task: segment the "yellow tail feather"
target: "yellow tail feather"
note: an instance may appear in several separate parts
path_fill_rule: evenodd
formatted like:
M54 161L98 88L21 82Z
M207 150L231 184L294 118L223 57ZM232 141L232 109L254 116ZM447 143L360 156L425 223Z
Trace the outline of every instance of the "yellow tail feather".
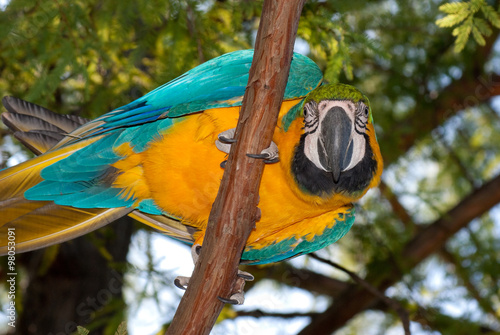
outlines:
M113 220L129 213L132 209L127 208L105 209L81 209L64 206L60 206L48 201L32 201L24 199L24 192L41 181L40 173L42 169L68 156L82 148L98 140L100 136L78 142L59 149L51 151L13 167L0 171L0 236L7 236L9 230L15 230L16 252L28 251L68 240L89 232L107 224ZM3 238L0 242L0 254L5 254L7 250L8 240Z
M50 151L44 154L4 170L0 171L0 183L1 187L0 198L0 206L3 206L3 202L9 199L18 197L23 195L26 190L42 181L40 174L42 169L68 156L82 148L96 141L103 136L87 139L56 150Z
M15 252L24 252L33 250L55 244L64 242L95 230L129 213L132 209L123 207L119 208L104 209L100 208L90 209L82 209L65 206L60 206L51 202L33 201L25 200L25 203L19 202L20 206L11 210L20 216L0 227L0 235L5 237L0 242L0 255L7 254L10 246L7 236L15 236ZM8 233L14 231L14 235Z

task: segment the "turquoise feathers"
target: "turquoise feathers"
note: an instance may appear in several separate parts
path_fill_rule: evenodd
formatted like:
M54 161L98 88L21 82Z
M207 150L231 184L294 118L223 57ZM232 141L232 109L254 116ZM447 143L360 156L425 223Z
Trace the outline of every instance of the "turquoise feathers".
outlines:
M308 240L306 236L298 240L294 237L274 244L261 249L255 249L247 248L242 255L242 263L256 265L278 262L301 255L317 251L331 244L336 242L346 234L351 228L355 219L355 209L351 208L341 215L331 227L324 230L323 234L314 236Z
M144 200L137 206L134 198L124 196L120 189L112 188L103 181L109 172L110 165L122 158L113 149L127 142L135 152L142 152L153 138L157 138L164 131L173 125L177 117L208 109L241 105L243 96L248 80L248 71L252 62L253 50L245 50L226 54L202 64L183 75L161 86L131 103L116 109L84 125L85 131L81 132L81 128L76 130L77 136L64 145L75 142L82 138L94 137L104 133L104 137L60 161L42 170L41 175L44 181L26 191L25 196L28 200L53 201L57 204L85 208L134 207L146 213L156 215L164 214L153 202ZM308 58L299 54L294 54L290 72L290 79L287 84L284 99L291 99L305 96L321 83L322 75L317 65ZM94 157L90 162L84 157Z
M81 136L87 137L102 133L111 129L150 122L166 117L173 118L204 110L225 107L240 106L248 81L249 71L253 56L253 50L243 50L229 53L208 61L189 71L177 78L159 87L133 102L112 111L90 122L87 126L96 126L81 134ZM322 81L323 75L317 65L310 59L294 52L289 77L284 96L284 100L292 99L305 96L319 85Z

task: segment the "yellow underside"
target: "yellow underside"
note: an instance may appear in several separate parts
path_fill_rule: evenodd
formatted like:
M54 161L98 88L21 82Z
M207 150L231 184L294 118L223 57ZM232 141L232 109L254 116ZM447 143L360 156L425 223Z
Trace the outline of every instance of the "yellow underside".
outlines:
M150 198L163 210L182 219L185 224L201 229L201 233L195 237L197 243L201 244L211 208L216 196L223 173L220 163L227 159L227 155L216 148L215 143L218 134L226 130L236 127L240 107L213 109L178 119L177 123L141 153L136 153L127 145L122 146L116 151L125 158L113 165L122 172L117 178L113 186L123 188L125 197L134 197L140 200ZM280 163L266 165L261 183L259 207L263 213L248 241L247 247L259 248L291 237L311 239L315 235L320 235L326 227L331 227L338 215L351 207L350 203L355 199L339 195L326 199L320 197L307 195L299 190L290 172L290 166L294 150L302 133L303 122L301 118L293 122L287 132L277 128L273 138L279 149ZM298 101L285 101L281 107L280 118Z

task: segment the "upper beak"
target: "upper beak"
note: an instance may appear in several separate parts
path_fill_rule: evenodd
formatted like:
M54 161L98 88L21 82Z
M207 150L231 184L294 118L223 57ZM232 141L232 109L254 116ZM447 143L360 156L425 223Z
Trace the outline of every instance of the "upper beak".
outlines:
M322 121L321 128L321 132L318 141L318 148L322 148L319 153L320 162L327 170L332 172L333 182L338 183L342 171L349 166L353 154L352 135L352 122L343 108L337 106L330 109L326 114Z

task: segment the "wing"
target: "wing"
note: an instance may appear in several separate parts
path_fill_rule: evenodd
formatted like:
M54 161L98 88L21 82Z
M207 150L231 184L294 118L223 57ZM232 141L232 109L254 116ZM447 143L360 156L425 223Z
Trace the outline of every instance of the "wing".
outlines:
M55 204L51 201L39 201L27 200L24 195L26 190L42 182L41 171L46 167L50 166L106 136L100 136L87 139L64 147L28 161L11 168L0 171L0 182L3 191L0 195L0 235L7 236L9 229L16 229L16 252L23 252L66 241L90 232L107 224L128 213L134 218L179 240L192 244L192 235L196 230L181 224L178 220L162 215L152 215L135 211L131 213L132 209L127 207L107 208L79 208ZM66 135L80 125L84 124L89 121L80 117L57 114L37 105L11 97L5 97L2 101L8 112L2 113L2 119L9 128L14 131L14 136L36 154L42 154L58 143ZM8 253L7 239L0 243L0 254Z
M351 204L337 209L336 217L331 221L325 222L325 228L321 235L309 236L304 236L300 238L291 234L289 238L276 243L271 244L262 248L256 248L247 245L242 255L242 264L265 264L277 262L292 258L319 250L337 241L347 233L353 225L355 217L355 208ZM316 219L321 220L321 218Z
M53 147L72 131L90 121L90 120L79 117L78 116L57 114L43 107L12 97L4 97L2 100L3 105L8 111L1 114L3 123L9 127L14 133L15 137L34 153L38 155L47 151Z
M58 147L82 138L94 136L117 128L134 126L167 118L174 118L209 109L241 105L244 93L248 82L249 72L253 56L253 50L243 50L226 54L208 61L189 71L183 75L159 87L131 103L116 109L94 120L79 128L68 137L59 143ZM295 99L304 97L321 83L323 77L321 71L315 63L306 56L294 53L284 97L285 100Z
M3 119L17 132L17 137L36 153L46 153L20 165L0 172L0 183L9 189L0 198L0 207L12 214L0 220L2 231L13 225L29 233L23 242L30 249L67 240L104 225L116 218L138 209L132 216L149 225L186 242L192 242L193 229L180 223L178 219L162 212L150 198L137 196L131 189L113 187L113 181L120 172L112 165L122 158L118 149L125 146L138 153L145 149L150 141L174 125L178 117L208 109L241 105L253 56L252 49L223 55L199 66L131 103L108 113L93 121L83 124L85 120L68 117L56 117L43 108L7 98L4 102L9 112ZM321 83L322 75L316 64L306 57L294 53L284 100L302 98ZM55 224L51 225L49 220L42 220L43 224L36 224L36 219L42 215L55 217Z
M16 248L18 252L27 251L48 245L65 241L76 237L96 229L131 211L127 208L94 209L84 210L76 208L56 205L51 202L43 201L29 201L24 196L24 191L30 187L41 182L40 172L43 168L63 159L78 151L82 147L100 138L96 137L79 142L35 158L8 169L0 171L0 184L2 188L0 195L0 235L7 236L8 230L12 228L16 229ZM0 243L0 254L7 253L7 239Z

